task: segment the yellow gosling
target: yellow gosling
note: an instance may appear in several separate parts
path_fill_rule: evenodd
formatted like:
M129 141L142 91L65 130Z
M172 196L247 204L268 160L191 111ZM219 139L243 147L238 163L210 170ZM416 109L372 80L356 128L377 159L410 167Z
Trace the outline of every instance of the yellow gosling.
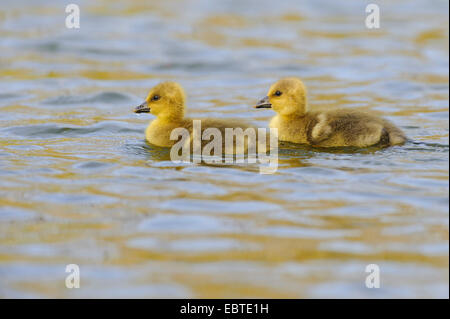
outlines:
M279 140L302 144L308 144L320 147L343 147L347 146L360 147L366 147L378 144L384 146L403 144L406 140L404 133L392 123L387 120L365 112L348 109L341 109L325 111L309 111L307 101L307 91L302 81L294 76L280 80L271 86L266 97L259 101L255 108L271 108L278 114L270 120L270 127L278 129Z
M171 131L176 128L184 128L190 131L192 144L193 119L185 118L185 103L186 97L183 89L177 82L162 82L151 89L145 101L135 109L135 113L150 113L156 116L155 120L151 121L145 132L146 140L151 144L162 147L172 147L178 140L170 140ZM253 127L244 121L233 119L208 119L201 119L201 133L208 128L215 128L219 129L223 137L225 136L225 128L242 128L243 130ZM222 138L222 145L225 153L233 153L233 151L224 150L225 138ZM202 145L207 144L208 141L202 141ZM247 145L245 145L245 150L247 149Z

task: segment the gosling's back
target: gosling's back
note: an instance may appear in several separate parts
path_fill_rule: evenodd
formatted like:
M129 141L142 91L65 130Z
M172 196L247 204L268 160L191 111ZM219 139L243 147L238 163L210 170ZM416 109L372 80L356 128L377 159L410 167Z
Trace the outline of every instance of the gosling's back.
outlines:
M307 136L309 144L325 147L345 146L364 147L375 145L385 146L402 144L407 140L402 131L387 120L377 116L364 112L347 109L332 110L334 111L312 113L307 115L313 118L308 129Z

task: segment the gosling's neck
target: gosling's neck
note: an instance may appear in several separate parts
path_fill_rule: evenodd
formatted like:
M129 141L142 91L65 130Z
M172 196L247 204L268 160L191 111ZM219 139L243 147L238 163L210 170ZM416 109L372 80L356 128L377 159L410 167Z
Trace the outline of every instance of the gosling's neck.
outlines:
M271 121L270 126L278 129L278 136L280 140L288 141L295 143L307 143L307 132L310 120L310 117L308 113L302 114L293 114L285 115L279 114Z
M307 119L308 115L308 113L304 112L302 113L296 113L285 115L281 114L277 114L279 118L283 121L287 122L294 121L302 121Z
M184 114L180 115L170 114L160 114L162 115L158 115L155 120L156 121L162 124L173 124L182 123L184 119Z
M277 114L281 120L286 122L295 121L301 121L306 119L308 114L308 108L309 110L307 103L305 102L306 103L302 103L295 105L294 105L290 108L297 110L288 114L283 114L279 113Z

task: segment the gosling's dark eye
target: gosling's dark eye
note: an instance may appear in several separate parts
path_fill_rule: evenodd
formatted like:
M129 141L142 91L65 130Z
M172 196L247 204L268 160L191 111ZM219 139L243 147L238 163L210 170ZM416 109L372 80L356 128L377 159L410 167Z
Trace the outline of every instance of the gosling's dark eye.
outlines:
M156 101L160 99L160 96L159 95L155 95L152 97L152 101Z
M277 96L281 96L282 94L282 92L278 91L276 91L275 94Z

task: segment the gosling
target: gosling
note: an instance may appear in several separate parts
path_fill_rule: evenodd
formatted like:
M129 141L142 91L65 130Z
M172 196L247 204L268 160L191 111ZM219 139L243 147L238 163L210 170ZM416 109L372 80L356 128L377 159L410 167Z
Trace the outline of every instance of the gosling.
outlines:
M171 131L176 128L184 128L188 130L191 136L191 146L192 144L193 119L185 118L185 101L186 99L184 90L177 82L162 82L151 89L145 101L134 110L135 113L150 113L156 116L155 120L151 121L145 132L146 140L151 144L161 147L172 147L178 140L170 140ZM241 128L245 131L248 128L252 128L252 126L242 120L230 119L214 119L209 118L205 119L201 119L201 133L208 128L218 128L223 136L225 136L225 128ZM222 142L222 146L225 153L233 153L233 151L225 150L225 140L223 137ZM245 143L245 151L249 145ZM201 145L205 145L204 140Z
M270 87L268 95L258 102L255 108L272 108L278 114L270 120L269 128L278 128L278 140L301 144L307 144L318 147L355 147L362 148L377 145L383 146L400 145L406 142L406 138L403 132L393 124L387 120L365 112L348 109L340 109L324 111L309 111L307 101L307 91L302 81L297 77L282 78Z

